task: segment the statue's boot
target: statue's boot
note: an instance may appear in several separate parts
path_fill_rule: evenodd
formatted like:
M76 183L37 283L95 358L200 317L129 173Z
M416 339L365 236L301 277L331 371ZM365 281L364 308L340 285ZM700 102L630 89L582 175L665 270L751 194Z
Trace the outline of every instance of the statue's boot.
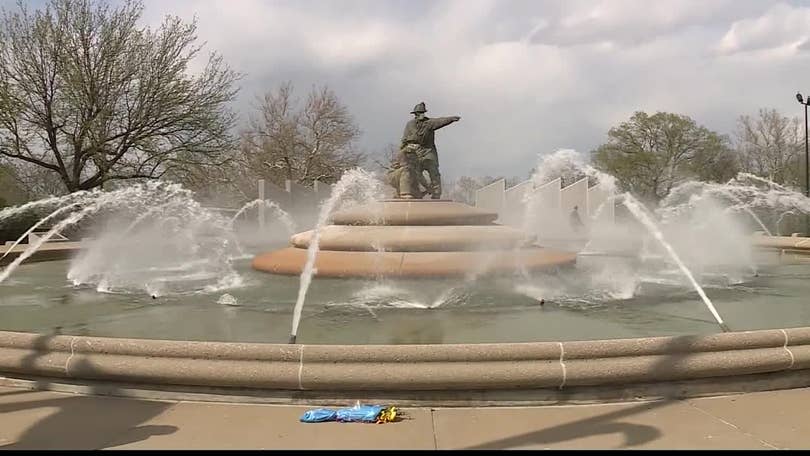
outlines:
M440 177L437 177L437 180L432 189L430 193L431 193L431 199L440 199L441 197L442 190Z

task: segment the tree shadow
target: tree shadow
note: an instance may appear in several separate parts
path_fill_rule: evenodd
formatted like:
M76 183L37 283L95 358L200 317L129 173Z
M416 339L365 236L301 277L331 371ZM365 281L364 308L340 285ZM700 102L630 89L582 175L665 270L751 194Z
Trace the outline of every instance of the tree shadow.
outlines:
M14 449L19 450L41 449L82 450L101 449L141 441L153 435L165 435L178 431L176 426L168 426L138 425L166 411L174 404L153 401L87 396L63 396L17 401L0 404L0 414L11 420L15 413L39 414L48 413L47 409L56 409L55 413L48 414L23 432L16 442L0 447L4 450ZM40 393L28 391L32 396ZM35 409L46 409L41 411Z
M174 403L114 397L120 389L112 382L90 386L88 393L80 395L68 395L64 393L48 393L59 396L45 399L17 400L16 396L33 395L52 389L53 380L36 377L29 389L4 393L1 397L10 397L8 401L0 404L0 416L18 412L37 413L34 409L56 409L56 413L51 413L26 429L16 442L0 447L0 449L61 449L66 450L99 449L132 443L146 439L153 435L166 435L176 432L178 428L173 426L139 425L167 411ZM34 351L22 359L20 364L24 372L34 372L37 360L46 354L48 342L56 336L58 334L42 334L33 343ZM96 370L90 361L77 355L70 367L90 376Z
M529 445L549 444L578 439L586 437L599 435L624 434L624 441L620 448L634 447L653 441L661 437L662 432L654 426L622 422L617 420L632 415L649 411L672 403L672 401L657 401L644 403L631 407L588 418L535 431L512 437L505 438L465 448L470 450L499 449L519 447Z
M652 425L623 422L618 420L637 414L643 413L679 402L685 396L681 389L662 389L662 399L648 402L571 422L511 437L501 439L465 448L470 450L485 449L499 449L531 445L550 444L579 439L596 435L623 434L624 438L622 448L634 447L659 439L663 434L660 429ZM688 361L693 355L690 351L697 341L706 336L694 335L673 337L666 348L671 352L649 367L650 382L660 375L667 377L678 371L683 362ZM622 385L616 384L615 388L620 389L633 384ZM638 381L636 385L643 384Z

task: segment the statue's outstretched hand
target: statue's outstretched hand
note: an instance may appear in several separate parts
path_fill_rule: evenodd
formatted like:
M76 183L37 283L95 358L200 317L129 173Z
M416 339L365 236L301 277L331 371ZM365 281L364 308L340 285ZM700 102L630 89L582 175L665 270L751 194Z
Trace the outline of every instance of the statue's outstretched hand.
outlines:
M452 117L453 121L458 121L462 118L459 116L454 116Z

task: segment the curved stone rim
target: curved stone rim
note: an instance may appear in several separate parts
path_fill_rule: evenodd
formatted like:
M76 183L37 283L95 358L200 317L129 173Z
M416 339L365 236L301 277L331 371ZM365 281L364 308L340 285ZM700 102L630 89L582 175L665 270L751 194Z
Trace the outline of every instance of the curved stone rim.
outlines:
M1 331L0 336L0 372L7 377L17 376L82 381L99 381L142 385L285 391L289 393L328 391L358 392L375 391L383 395L396 393L472 391L480 392L553 390L565 394L589 387L611 387L619 390L635 384L664 383L712 379L720 381L758 374L787 375L810 368L810 327L723 333L700 336L677 336L579 341L484 344L396 345L301 345L180 341L54 335Z
M529 235L518 229L501 225L453 225L449 226L423 225L393 226L367 225L356 226L340 225L326 225L319 231L319 251L352 251L377 252L381 251L406 252L434 252L438 253L460 251L503 250L534 247L535 236ZM308 249L316 230L312 229L294 234L290 239L290 245L295 248Z
M533 246L528 248L489 251L413 252L379 252L322 250L318 252L314 262L315 277L348 278L372 278L381 276L397 278L420 278L461 277L471 274L482 274L493 275L512 274L519 270L536 271L547 271L576 264L576 254L562 251ZM279 275L301 275L307 261L307 249L289 247L256 255L252 261L251 267L256 270Z

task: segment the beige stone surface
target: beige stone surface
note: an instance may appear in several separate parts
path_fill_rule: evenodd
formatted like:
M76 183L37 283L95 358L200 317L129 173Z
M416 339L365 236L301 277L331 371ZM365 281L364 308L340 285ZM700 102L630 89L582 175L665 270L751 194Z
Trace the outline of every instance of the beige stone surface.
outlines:
M499 214L489 212L461 203L446 200L440 201L423 200L409 201L397 201L387 200L335 212L331 218L331 223L338 225L485 225L494 222Z
M623 449L763 449L770 448L755 437L747 435L715 418L705 414L682 402L675 401L584 406L524 408L463 409L439 409L434 411L438 449Z
M2 388L0 392L0 449L52 449L75 450L105 448L109 446L128 443L130 439L140 440L149 435L174 432L177 427L148 425L144 423L172 407L175 403L167 402L74 395Z
M810 394L807 389L788 390L752 393L727 397L692 399L688 401L692 405L735 426L743 432L756 436L779 448L802 449L810 448L810 409L808 405Z
M26 263L59 260L69 258L77 252L81 247L81 242L53 242L43 244L35 253L23 262ZM0 257L8 251L8 255L0 260L0 266L8 264L12 262L30 246L26 244L21 244L16 246L12 249L9 245L0 245Z
M460 276L471 274L513 273L523 267L530 271L550 269L575 264L577 254L535 247L517 250L497 251L422 252L381 252L319 251L315 261L316 277L375 277L379 275L407 277L435 277ZM307 261L307 250L291 247L257 255L251 264L254 269L284 275L300 275Z
M521 231L514 228L498 225L420 226L360 226L330 225L322 228L319 234L319 248L323 251L375 251L382 250L398 252L434 252L499 249L509 249L530 244L532 240ZM315 232L310 230L291 236L291 245L298 248L307 249Z
M810 250L810 238L806 237L778 236L755 235L751 237L753 246L784 249L803 250Z
M565 406L462 408L404 408L405 420L383 425L344 423L303 424L298 421L303 412L316 407L162 401L77 395L0 387L0 449L433 449L543 448L562 449L739 449L810 448L807 404L810 399L810 388L689 400Z
M358 423L300 423L299 418L305 411L314 407L293 406L212 404L208 403L179 403L164 413L149 420L146 424L165 428L178 427L176 432L164 435L154 435L142 440L116 447L120 449L434 449L434 442L430 409L407 409L408 420L382 425ZM133 440L127 433L123 433L123 440Z

